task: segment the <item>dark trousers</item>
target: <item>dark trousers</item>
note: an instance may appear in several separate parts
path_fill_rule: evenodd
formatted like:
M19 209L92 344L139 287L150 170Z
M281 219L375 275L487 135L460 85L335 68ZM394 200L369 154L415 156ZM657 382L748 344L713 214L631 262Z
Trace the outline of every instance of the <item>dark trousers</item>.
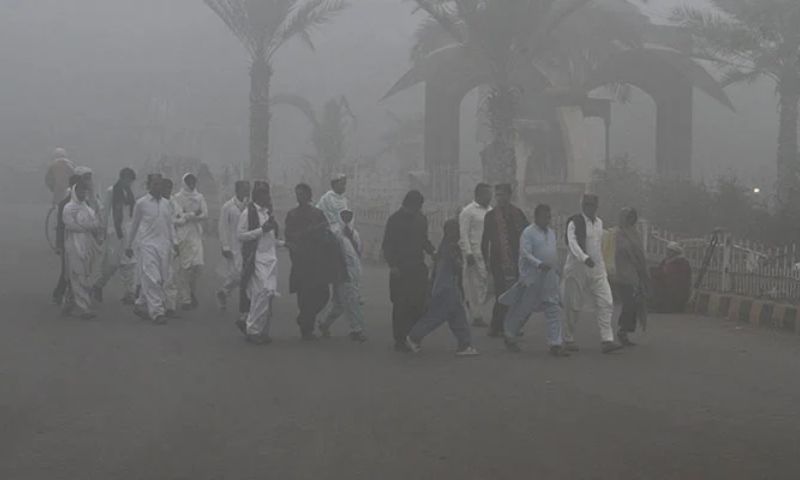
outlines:
M508 310L508 306L502 305L499 301L499 297L509 289L516 282L516 278L508 278L502 270L492 270L495 293L495 303L493 309L492 318L490 328L490 334L502 334L504 331L504 320Z
M637 316L639 308L639 298L636 292L636 287L629 285L617 285L617 291L618 297L622 305L621 313L618 320L618 327L620 332L631 333L636 331L637 323Z
M328 284L307 286L297 289L297 303L299 311L297 321L302 335L309 335L313 334L317 317L325 307L330 299L330 290Z
M390 295L393 306L392 315L393 336L395 343L403 343L413 327L426 311L428 297L428 274L427 267L423 264L411 267L390 275Z
M59 257L61 257L61 265L59 278L56 286L53 292L53 296L54 300L63 301L65 296L67 292L68 284L68 280L66 272L65 258L63 254Z

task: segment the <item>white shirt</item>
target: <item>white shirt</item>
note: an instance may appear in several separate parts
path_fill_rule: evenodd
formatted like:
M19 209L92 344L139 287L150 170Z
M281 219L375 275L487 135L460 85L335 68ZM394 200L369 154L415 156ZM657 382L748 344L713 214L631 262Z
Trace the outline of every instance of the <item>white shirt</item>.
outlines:
M347 197L343 194L338 194L332 190L330 190L320 198L317 206L325 215L333 231L335 232L339 230L344 226L340 214L343 210L349 210L349 203Z
M276 260L276 250L277 242L274 230L264 234L261 226L268 221L271 216L269 209L258 206L257 208L259 219L259 224L257 228L253 230L249 230L248 210L244 209L240 216L237 230L239 242L243 243L258 239L259 241L256 253L256 259L257 263L267 261Z
M239 252L241 249L241 245L237 237L237 231L241 215L245 208L244 202L240 202L237 197L233 197L223 205L220 214L218 230L221 247L223 251Z
M461 235L460 245L464 255L470 255L481 256L481 245L484 227L485 216L492 209L489 207L484 207L473 201L462 210L459 216L460 231Z
M173 221L173 210L170 200L161 198L156 199L152 195L148 194L137 201L134 210L132 225L128 238L128 248L132 248L134 241L140 245L146 245L166 249L173 245L175 237Z
M582 250L577 241L574 222L570 223L567 230L568 248L568 254L567 263L565 269L570 270L585 264L586 260L590 257L594 262L596 267L592 268L585 267L587 275L596 276L606 276L606 269L602 250L602 246L604 231L602 219L598 218L593 222L585 215L582 214L586 225L586 251Z

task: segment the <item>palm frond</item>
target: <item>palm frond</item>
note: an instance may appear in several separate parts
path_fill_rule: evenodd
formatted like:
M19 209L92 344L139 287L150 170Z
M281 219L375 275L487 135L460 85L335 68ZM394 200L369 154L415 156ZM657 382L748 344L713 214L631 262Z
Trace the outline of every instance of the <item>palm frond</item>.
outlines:
M449 2L445 2L434 0L414 0L417 5L417 10L421 10L425 12L432 18L455 40L463 44L467 40L459 25L459 20Z
M270 56L282 45L294 37L298 37L312 50L316 49L310 33L315 29L331 21L333 17L347 8L350 4L345 0L309 0L292 11L278 29L269 46Z
M258 47L258 41L250 26L248 15L245 2L240 0L204 0L204 2L225 24L228 28L247 49L253 55Z
M748 71L737 69L729 69L723 73L720 82L723 86L727 86L741 83L748 84L752 84L757 81L765 75L763 71L753 69Z

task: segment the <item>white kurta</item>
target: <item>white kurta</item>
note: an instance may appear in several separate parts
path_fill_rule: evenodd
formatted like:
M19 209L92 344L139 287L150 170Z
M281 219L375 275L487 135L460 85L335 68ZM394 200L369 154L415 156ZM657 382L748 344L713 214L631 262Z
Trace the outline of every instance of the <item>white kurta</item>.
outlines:
M102 276L99 282L101 289L115 273L120 272L126 294L131 295L135 293L136 285L134 272L137 258L128 258L125 254L126 245L132 222L132 215L131 210L127 205L123 209L123 219L121 227L123 238L118 238L113 219L113 186L106 190L103 201L104 209L102 221L105 232L104 252L102 266Z
M365 328L365 323L361 306L360 282L361 274L361 253L363 246L358 232L351 225L353 241L351 241L342 230L336 234L339 244L344 256L349 281L333 284L333 294L331 308L321 324L321 328L330 329L334 322L342 315L346 315L350 323L351 333L363 332Z
M173 311L177 310L178 304L178 277L180 270L180 258L172 251L170 257L167 278L165 282L166 308L167 311ZM181 224L184 220L181 208L176 202L173 195L169 200L173 225Z
M218 229L218 233L221 245L222 251L232 252L233 259L223 258L223 263L220 272L223 278L223 290L227 295L238 286L240 282L242 266L241 247L237 234L240 217L245 208L246 204L234 197L223 205L220 214Z
M73 194L73 198L65 207L63 211L63 218L65 229L65 255L69 278L75 305L84 313L91 312L92 302L91 292L94 282L94 273L95 263L99 250L95 235L99 231L100 223L94 210L84 201L78 201Z
M272 301L277 291L278 262L276 252L277 242L274 230L264 234L260 226L267 222L271 215L267 208L258 207L259 227L253 230L249 229L248 212L246 208L240 216L237 232L238 240L243 243L249 241L258 240L258 244L255 257L255 270L248 285L241 287L246 288L251 305L246 322L248 335L268 335L270 326L272 307Z
M471 255L475 257L475 265L469 266L465 261L465 290L468 307L471 315L474 319L482 319L484 310L489 301L489 276L485 260L482 255L481 246L485 216L492 208L484 207L474 201L463 209L459 216L459 222L461 233L460 246L465 257Z
M165 303L166 297L164 287L169 275L169 265L175 240L175 235L173 221L173 210L168 199L156 198L148 194L136 202L131 229L128 239L129 248L136 250L138 254L138 264L137 269L140 277L141 289L140 295L136 302L138 307L146 307L149 315L153 319L165 315Z
M342 229L344 225L340 215L342 211L349 210L349 204L347 196L338 194L332 190L322 196L319 201L317 206L325 215L334 233Z
M208 208L203 195L196 191L190 192L184 189L174 196L174 202L181 210L175 213L179 219L176 225L176 231L179 248L180 264L182 269L188 269L195 266L202 266L204 262L203 241L203 223L208 217Z
M564 339L568 342L573 342L576 325L581 311L595 311L603 342L609 342L614 340L611 320L613 313L613 298L607 275L602 248L603 244L604 229L602 220L598 218L593 222L584 215L584 220L586 224L586 251L582 249L578 243L575 233L574 223L570 223L567 230L568 253L564 271L564 277L563 298L566 309L566 318L564 332ZM595 262L594 268L589 268L585 263L589 257Z

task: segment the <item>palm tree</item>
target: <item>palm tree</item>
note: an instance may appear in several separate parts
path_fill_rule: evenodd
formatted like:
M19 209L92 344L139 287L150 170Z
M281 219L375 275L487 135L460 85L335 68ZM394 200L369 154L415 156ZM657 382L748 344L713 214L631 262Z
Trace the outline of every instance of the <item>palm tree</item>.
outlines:
M356 118L351 110L347 99L343 96L327 101L322 108L321 112L317 113L309 100L299 95L283 94L272 97L271 104L292 106L301 112L309 122L312 128L310 138L315 153L304 156L309 168L318 176L319 185L324 190L327 182L335 172L342 164L346 156L347 137L356 124Z
M777 164L777 197L779 206L784 207L799 201L798 172L798 110L800 103L800 3L796 0L711 0L717 12L706 11L687 6L677 9L674 13L674 19L695 36L699 53L706 55L724 71L723 84L750 83L762 78L768 78L775 83L779 106L779 126Z
M515 74L521 70L527 70L546 43L545 39L571 14L592 0L414 0L419 8L427 13L449 35L449 43L430 53L423 61L437 56L460 57L471 65L472 73L485 78L489 86L484 106L492 140L484 152L484 174L487 181L514 183L516 178L516 157L514 149L515 123L523 88ZM431 45L439 45L442 39L430 29L424 38Z
M291 39L298 37L314 50L311 34L314 29L330 21L335 14L346 8L346 2L342 0L205 0L205 4L215 12L246 48L251 60L250 77L250 175L255 178L267 178L269 157L270 95L270 86L273 73L272 60L277 51Z

